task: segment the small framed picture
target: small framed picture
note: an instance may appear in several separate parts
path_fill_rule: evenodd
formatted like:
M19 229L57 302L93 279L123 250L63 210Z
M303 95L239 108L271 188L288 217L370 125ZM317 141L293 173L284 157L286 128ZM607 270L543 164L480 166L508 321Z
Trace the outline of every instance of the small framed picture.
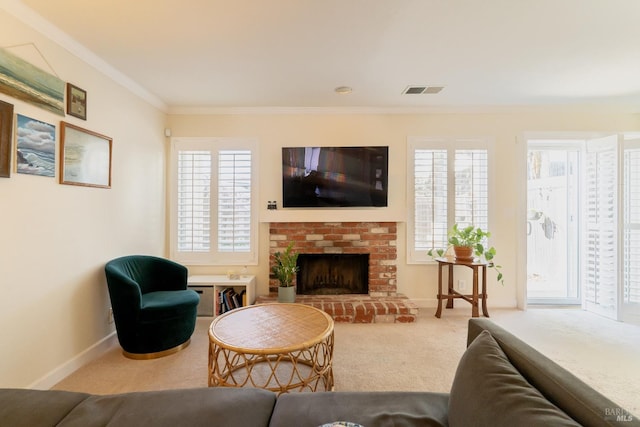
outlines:
M111 166L112 138L73 125L65 122L61 122L60 173L60 183L64 184L106 188L111 188Z
M13 105L0 100L0 177L10 177L11 148L13 117Z
M86 91L67 82L67 114L74 116L83 120L86 120L87 116L87 95Z

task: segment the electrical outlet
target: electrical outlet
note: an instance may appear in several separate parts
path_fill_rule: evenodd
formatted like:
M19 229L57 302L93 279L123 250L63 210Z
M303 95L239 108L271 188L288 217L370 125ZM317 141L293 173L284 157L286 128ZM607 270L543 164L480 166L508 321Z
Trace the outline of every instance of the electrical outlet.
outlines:
M466 288L466 281L464 280L458 280L458 289L461 290L465 290Z
M114 323L113 312L113 310L110 306L108 314L108 323L110 324Z

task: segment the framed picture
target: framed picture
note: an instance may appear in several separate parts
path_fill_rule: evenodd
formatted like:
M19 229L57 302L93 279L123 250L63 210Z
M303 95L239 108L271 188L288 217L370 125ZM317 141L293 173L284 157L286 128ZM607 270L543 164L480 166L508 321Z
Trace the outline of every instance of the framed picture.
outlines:
M10 177L11 149L13 117L13 105L0 100L0 177Z
M17 173L51 177L55 177L56 129L54 125L19 114L17 114L16 147L16 169Z
M86 120L87 116L87 95L86 91L75 86L67 82L67 114L68 114L81 119Z
M61 122L60 172L60 183L64 184L106 188L111 188L111 170L112 138L82 128L65 122Z
M0 91L8 95L47 110L64 117L64 96L65 82L57 77L42 70L4 49L0 47Z

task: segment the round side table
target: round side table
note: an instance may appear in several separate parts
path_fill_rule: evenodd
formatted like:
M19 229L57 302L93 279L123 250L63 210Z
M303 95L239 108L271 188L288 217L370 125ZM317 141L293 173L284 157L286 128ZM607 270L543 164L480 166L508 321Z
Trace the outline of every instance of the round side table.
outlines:
M211 324L209 331L209 348L208 381L209 386L219 386L238 387L249 386L267 389L280 394L294 390L301 391L333 390L333 382L332 362L334 339L334 323L332 317L323 311L307 305L274 303L249 306L235 309L215 318Z

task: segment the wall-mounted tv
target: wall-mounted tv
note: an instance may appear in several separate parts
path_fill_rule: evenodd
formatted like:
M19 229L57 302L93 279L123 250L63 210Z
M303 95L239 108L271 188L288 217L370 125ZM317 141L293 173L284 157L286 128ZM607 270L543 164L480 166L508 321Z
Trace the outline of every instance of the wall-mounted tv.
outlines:
M386 207L388 196L388 146L364 146L362 147L283 147L282 152L283 188L283 207Z

